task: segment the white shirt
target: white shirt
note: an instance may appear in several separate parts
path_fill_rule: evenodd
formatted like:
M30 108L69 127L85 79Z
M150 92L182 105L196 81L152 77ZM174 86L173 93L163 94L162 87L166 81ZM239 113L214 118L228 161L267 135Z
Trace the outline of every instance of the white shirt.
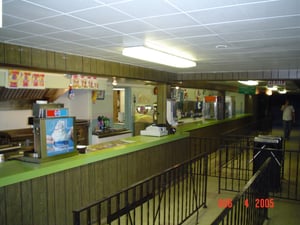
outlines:
M295 111L293 106L291 105L287 105L289 106L282 106L283 114L282 119L285 121L289 121L293 120L293 114Z

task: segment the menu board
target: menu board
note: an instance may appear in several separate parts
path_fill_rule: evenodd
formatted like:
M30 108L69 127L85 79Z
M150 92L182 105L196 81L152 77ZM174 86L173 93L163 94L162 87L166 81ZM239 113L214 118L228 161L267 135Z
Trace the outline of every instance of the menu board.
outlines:
M92 76L76 75L72 75L72 80L73 88L86 89L98 89L99 87L98 82L96 77Z
M7 76L6 83L6 87L11 88L21 88L40 89L44 89L45 87L45 75L41 73L27 71L15 70L9 70Z

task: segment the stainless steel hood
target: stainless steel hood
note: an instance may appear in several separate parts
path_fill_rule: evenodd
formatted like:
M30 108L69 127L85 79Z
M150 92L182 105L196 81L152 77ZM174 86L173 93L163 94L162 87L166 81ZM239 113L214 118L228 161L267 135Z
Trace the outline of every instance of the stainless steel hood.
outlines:
M36 100L47 100L48 102L52 102L56 100L59 96L63 95L67 90L65 89L48 89L50 88L42 89L15 89L3 87L0 87L0 101L1 109L5 108L6 109L13 109L17 107L18 108L27 108L27 104L28 105L32 108L32 103Z

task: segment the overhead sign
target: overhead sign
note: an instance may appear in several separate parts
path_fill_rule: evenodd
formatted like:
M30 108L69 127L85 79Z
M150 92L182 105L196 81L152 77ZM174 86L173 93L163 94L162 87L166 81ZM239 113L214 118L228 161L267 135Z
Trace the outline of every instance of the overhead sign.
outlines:
M45 75L42 73L32 72L28 71L14 70L9 70L7 76L6 83L6 87L9 88L26 88L37 89L41 89L45 88Z
M256 92L256 87L254 86L241 86L238 88L238 92L244 94L254 95Z
M267 85L270 86L285 86L286 85L286 81L284 80L271 80L267 82Z

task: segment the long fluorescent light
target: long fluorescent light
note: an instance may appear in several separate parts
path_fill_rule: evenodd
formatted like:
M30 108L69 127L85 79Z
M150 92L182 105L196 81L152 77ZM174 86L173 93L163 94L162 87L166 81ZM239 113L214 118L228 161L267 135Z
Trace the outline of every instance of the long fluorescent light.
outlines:
M246 80L248 81L237 81L240 83L245 85L254 86L258 85L258 81L250 80Z
M193 61L173 55L172 55L156 50L142 46L138 46L136 47L132 47L124 48L122 52L123 55L134 58L138 59L152 62L178 68L186 68L195 67L196 63Z

